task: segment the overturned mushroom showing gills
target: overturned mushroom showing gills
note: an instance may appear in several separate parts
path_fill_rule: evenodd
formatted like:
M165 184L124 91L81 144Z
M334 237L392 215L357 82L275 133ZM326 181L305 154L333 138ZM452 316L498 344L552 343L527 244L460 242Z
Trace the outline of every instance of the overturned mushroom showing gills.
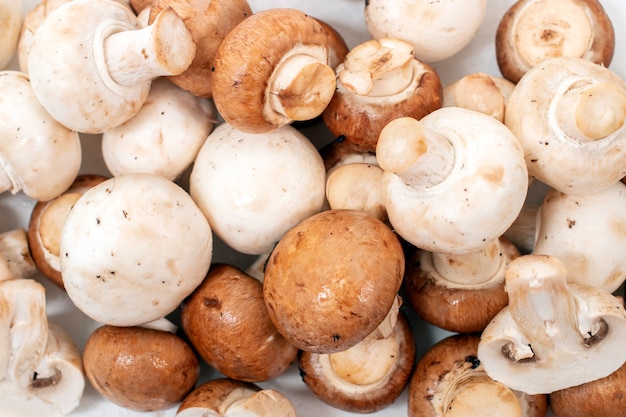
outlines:
M335 73L329 65L329 49L326 31L317 20L296 9L275 8L258 12L245 19L227 34L218 48L213 65L211 80L214 101L218 111L225 120L242 131L253 133L266 132L295 121L311 120L320 115L332 97L335 90Z
M122 123L137 113L148 95L152 80L160 76L179 74L188 67L194 56L196 47L191 34L180 17L170 8L162 12L152 24L144 29L128 5L114 0L73 0L57 8L40 24L33 37L28 64L30 78L35 94L43 106L57 121L71 129L83 133L101 133Z
M291 401L279 391L272 389L263 389L252 383L225 378L217 378L208 381L198 386L183 400L178 409L175 417L203 417L207 416L224 417L246 416L255 417L272 417L276 416L287 417L297 417L297 413Z
M509 99L505 116L505 124L516 136L523 147L529 175L562 192L572 194L583 194L592 193L608 187L626 176L626 82L613 72L605 67L580 58L562 58L549 59L534 67L525 74L516 86Z
M571 57L580 58L608 67L613 58L615 46L615 33L611 21L599 0L517 0L502 17L498 25L495 39L497 64L504 77L515 83L530 69L547 59L559 57Z
M509 296L509 306L505 307L483 331L478 348L478 358L491 378L517 390L532 394L550 393L605 377L618 369L626 360L623 342L626 335L626 316L623 305L618 298L609 293L590 286L566 282L567 270L561 261L551 255L530 255L520 256L511 262L506 274L506 283Z
M490 378L485 372L483 364L477 357L477 348L481 337L476 333L450 335L434 344L418 361L409 385L408 417L454 417L477 416L522 417L542 417L546 415L548 407L547 396L543 394L529 395L522 392L513 390L505 385Z

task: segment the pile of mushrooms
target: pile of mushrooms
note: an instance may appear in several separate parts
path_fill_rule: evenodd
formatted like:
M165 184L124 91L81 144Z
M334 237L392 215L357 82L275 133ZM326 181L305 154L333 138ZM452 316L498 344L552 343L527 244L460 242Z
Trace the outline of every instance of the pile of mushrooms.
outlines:
M28 226L0 234L0 416L69 416L82 405L85 392L122 409L180 416L295 416L314 404L361 415L400 406L412 417L485 415L544 417L550 411L558 417L594 415L580 395L605 398L603 415L611 416L626 367L626 312L619 294L626 277L626 81L610 68L617 36L609 16L597 0L517 0L506 10L490 39L499 74L476 71L450 81L440 76L452 56L461 56L483 26L488 2L474 0L460 8L456 2L417 0L393 3L370 0L362 6L362 24L369 37L357 43L337 21L326 21L296 8L256 8L245 0L41 0L28 11L16 0L0 0L0 198L25 198L29 206ZM79 330L56 325L48 300L65 303L90 325ZM98 149L102 172L92 172L83 150ZM531 191L544 185L541 198L531 202ZM451 337L431 340L433 328Z

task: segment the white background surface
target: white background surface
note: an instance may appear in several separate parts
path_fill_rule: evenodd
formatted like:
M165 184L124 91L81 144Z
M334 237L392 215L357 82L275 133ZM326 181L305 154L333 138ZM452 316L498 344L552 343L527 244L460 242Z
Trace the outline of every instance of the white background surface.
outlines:
M512 0L487 0L487 14L481 28L471 43L462 52L447 60L433 65L445 85L471 73L480 71L500 76L495 60L494 38L496 27L501 17L513 2ZM254 12L273 7L288 7L300 9L329 23L341 33L350 48L370 38L365 27L363 11L365 0L341 0L323 1L301 0L248 0ZM49 318L60 324L73 335L76 343L81 349L89 335L99 325L88 319L74 307L63 292L42 278L37 278L46 286ZM327 406L315 398L302 382L295 366L290 371L276 380L258 385L278 389L288 396L294 404L300 417L329 416L354 416ZM164 417L174 416L177 408L153 413L143 413L133 412L116 406L103 399L88 383L85 394L79 407L72 413L72 417L121 416ZM616 52L610 68L623 78L626 78L626 3L622 0L603 0L602 4L613 21L617 40ZM20 192L16 195L0 194L0 232L26 226L34 203ZM99 137L90 136L83 138L82 144L84 152L82 173L108 173L100 157ZM423 354L428 347L447 334L414 319L414 331L419 355ZM228 262L245 268L253 259L232 252L216 243L214 261ZM377 416L401 416L407 413L407 390L391 407L370 415ZM204 366L200 382L216 377L216 373ZM23 0L24 12L29 11L38 0ZM463 0L458 0L458 7L463 7ZM324 134L311 130L311 135ZM14 59L11 68L17 69ZM312 139L324 141L326 137Z

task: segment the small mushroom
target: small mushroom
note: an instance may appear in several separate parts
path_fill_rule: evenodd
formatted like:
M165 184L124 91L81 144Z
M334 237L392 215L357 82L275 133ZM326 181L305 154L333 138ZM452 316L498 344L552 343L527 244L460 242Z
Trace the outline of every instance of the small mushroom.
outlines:
M37 202L31 212L28 228L28 247L34 263L40 273L62 289L64 287L60 269L60 241L62 229L66 218L73 205L83 193L92 187L107 179L107 177L96 175L82 174L77 176L72 185L60 195L50 200Z
M182 328L194 348L205 361L223 375L236 380L251 382L261 382L275 378L283 374L296 359L298 349L292 345L278 332L269 318L263 298L263 283L233 266L226 264L213 264L205 279L183 303L181 310L181 322Z
M413 369L416 353L416 347L408 320L404 314L399 311L400 301L398 297L387 317L375 331L360 342L345 351L327 354L323 354L301 351L299 358L300 373L304 382L313 393L324 402L338 409L356 413L370 413L382 410L389 406L400 396L407 384Z
M511 5L499 22L495 35L496 61L503 76L516 84L527 71L547 59L559 57L575 57L608 67L612 60L615 46L615 33L611 21L599 0L518 0Z
M213 249L211 229L206 219L187 192L173 182L157 175L147 174L127 174L106 180L88 190L77 200L67 216L62 230L60 244L60 263L63 283L70 300L88 316L100 323L118 326L134 326L143 324L165 316L170 313L201 283L209 268Z
M152 80L160 76L178 74L188 67L195 53L196 47L191 34L183 21L171 8L167 9L148 27L142 29L138 19L128 5L112 0L82 0L72 1L60 6L43 20L34 34L28 60L29 75L35 94L43 106L57 121L71 129L83 133L101 133L122 123L138 112L148 95Z
M214 61L211 78L214 102L220 115L237 129L251 133L267 132L293 122L310 120L320 115L332 97L335 90L335 74L329 64L328 36L321 24L315 19L296 9L274 8L258 12L245 19L228 33L219 46Z
M280 416L285 417L297 417L296 410L290 400L279 391L272 389L263 389L253 383L234 380L227 378L216 378L203 383L196 388L183 400L176 413L176 417L202 417L206 416L225 417L233 416L268 417Z
M197 97L175 85L167 79L162 78L153 81L148 97L137 114L122 124L104 132L102 136L102 156L107 167L113 176L136 172L157 174L174 181L191 165L198 153L200 148L214 127L217 119L215 109L209 100Z
M585 194L599 191L621 180L626 173L626 82L606 67L581 58L562 58L550 58L527 72L516 86L509 99L505 116L505 124L515 135L523 147L529 174L549 186L565 193L576 194Z
M213 0L201 2L184 0L153 0L150 4L148 22L152 23L160 13L171 7L185 22L193 37L196 47L196 52L190 64L183 72L168 77L174 84L198 97L211 98L213 94L211 84L213 69L213 62L219 46L228 33L237 25L252 14L252 10L246 0Z
M429 64L447 59L461 51L474 37L483 22L486 12L487 0L474 0L464 2L462 6L454 1L411 0L396 4L392 7L384 0L368 0L365 7L365 21L367 29L374 39L393 37L410 42L413 46L416 59Z
M51 116L41 105L35 95L27 74L17 71L5 70L0 73L0 89L2 96L0 103L0 152L3 162L0 171L0 192L9 191L14 194L20 191L34 200L45 201L58 196L70 186L78 174L82 160L82 153L80 139L78 133L67 128L54 120Z
M263 290L268 313L277 330L299 349L316 353L331 353L345 350L355 345L374 331L386 317L395 300L402 281L405 263L403 249L398 238L386 224L364 212L353 210L326 210L307 218L285 233L273 250L266 264Z
M2 29L0 32L0 70L5 69L15 54L23 22L23 14L21 1L11 0L0 0L0 22L2 22Z
M489 415L503 417L511 416L520 417L541 417L546 416L548 408L547 396L543 394L530 395L514 390L499 382L493 380L486 374L483 364L477 357L477 352L480 336L475 333L468 334L454 334L446 337L431 346L418 361L409 384L408 417L444 417Z
M139 327L120 327L105 325L96 329L88 338L83 351L83 360L86 376L94 388L109 401L126 408L141 411L151 411L167 409L182 401L194 387L199 378L200 368L195 352L182 338L169 332Z
M623 341L626 336L626 315L622 302L610 293L587 285L567 283L567 269L559 259L548 255L529 254L517 258L510 263L506 273L506 285L509 296L509 303L482 332L477 355L489 377L514 389L531 394L546 394L606 377L623 365L626 360L626 353L623 348Z
M322 209L325 197L325 174L323 162L317 150L307 137L289 125L261 134L247 133L226 122L218 126L207 138L197 156L190 177L189 193L208 219L212 229L229 247L246 254L259 254L268 253L285 232L306 218Z
M413 47L408 42L391 38L383 38L376 40L369 40L351 49L344 61L336 68L337 80L337 90L322 114L323 120L334 137L339 137L362 151L374 152L380 131L392 120L401 117L411 117L420 119L432 111L441 107L443 90L440 78L432 67L413 58Z

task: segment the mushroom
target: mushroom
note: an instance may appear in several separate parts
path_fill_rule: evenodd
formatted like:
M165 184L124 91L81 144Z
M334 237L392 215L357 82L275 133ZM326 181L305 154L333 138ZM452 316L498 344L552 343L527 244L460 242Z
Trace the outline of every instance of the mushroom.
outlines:
M609 17L598 0L518 0L512 4L499 21L495 36L496 60L503 77L515 83L529 70L547 59L559 57L575 57L608 67L612 60L615 46L615 33Z
M246 0L213 0L201 2L196 2L185 0L153 0L150 5L148 22L152 23L160 13L171 7L185 22L193 37L196 47L195 55L189 66L182 73L168 77L174 84L198 97L210 98L213 94L211 84L213 69L213 63L219 45L229 32L237 25L252 14L252 10Z
M152 24L145 28L141 28L140 22L128 5L112 0L73 0L59 7L43 20L34 34L28 60L29 75L35 94L45 109L60 123L73 130L83 133L101 133L122 123L137 113L146 99L153 79L160 76L179 74L188 67L195 53L196 47L191 34L182 19L170 8L162 12Z
M233 379L249 382L261 382L275 378L283 374L296 359L298 349L292 345L278 332L269 318L263 298L263 283L231 265L219 263L212 265L205 279L182 304L181 313L181 322L182 328L194 348L207 363L223 375Z
M166 79L162 78L153 81L148 97L137 114L122 124L104 132L102 136L102 156L107 167L114 176L136 172L157 174L172 180L177 179L192 163L207 137L214 128L217 116L214 108L209 100L196 97Z
M456 106L484 113L493 117L504 123L504 115L507 101L516 85L505 78L492 76L486 73L480 72L476 72L465 76L452 83L445 86L443 92L443 107Z
M72 185L60 195L50 200L37 202L32 208L28 226L28 247L34 263L39 272L59 287L64 288L60 267L60 241L62 229L66 218L73 205L85 191L108 178L100 175L81 174L77 176Z
M405 1L392 7L384 0L368 0L365 7L365 21L367 30L375 40L385 37L393 37L409 41L413 46L416 59L423 62L432 63L445 60L460 52L474 37L483 22L486 11L487 0L474 0L464 3L462 8L456 1L446 0L442 1L422 0Z
M212 257L212 235L209 223L186 191L171 181L154 174L127 174L106 180L88 190L77 200L67 216L62 230L60 244L60 264L63 281L67 294L76 307L97 322L117 326L136 326L161 318L172 312L202 281L208 271Z
M8 279L17 278L28 278L33 276L37 271L36 264L31 256L29 249L29 244L26 231L22 228L16 228L12 230L0 233L0 282Z
M0 22L2 22L2 31L0 31L0 70L5 69L13 57L16 51L21 29L23 24L23 14L21 1L11 0L0 0Z
M170 332L138 327L120 327L105 325L96 329L88 338L83 351L83 361L86 376L94 388L109 401L126 408L141 411L150 411L167 409L182 401L194 387L199 378L200 368L195 352L182 338Z
M17 71L6 70L0 72L0 89L2 96L0 103L0 154L3 161L0 173L0 192L10 191L13 195L21 191L33 200L44 201L57 197L70 186L78 174L82 159L81 143L78 133L67 128L54 120L51 116L40 104L35 95L27 74ZM14 109L20 109L19 113Z
M183 400L176 413L176 417L199 417L208 416L223 417L243 415L253 417L270 417L274 416L289 417L296 417L297 413L291 401L279 391L272 389L263 389L253 383L234 380L227 378L216 378L203 383L196 388Z
M400 396L407 384L413 369L416 353L416 348L411 329L407 318L399 309L401 301L398 296L388 315L377 329L360 342L344 351L327 354L323 354L301 351L299 358L300 375L307 386L316 396L329 405L342 410L358 413L370 413L382 410L390 405Z
M409 384L408 417L443 417L489 415L504 417L508 416L525 417L546 417L548 407L547 396L543 394L530 395L512 389L505 385L492 379L486 374L483 363L476 357L480 338L478 333L451 334L428 348L425 354L419 359Z
M408 42L391 38L383 38L376 40L369 40L357 46L350 51L343 62L336 68L337 80L337 90L322 114L323 121L334 137L338 137L362 151L374 152L380 131L392 120L401 117L411 117L420 119L432 111L441 107L443 91L440 78L432 67L413 58L413 47Z
M280 333L301 350L317 353L332 353L345 350L357 344L375 330L388 314L395 300L402 281L405 263L403 249L398 238L386 224L364 212L353 210L326 210L304 220L285 233L273 250L266 264L263 289L265 301L270 318Z
M328 64L333 70L344 61L350 49L345 40L339 31L328 23L326 21L316 18L317 22L321 25L327 35L329 52Z
M46 312L45 288L33 279L11 278L0 282L0 303L3 307L0 311L0 351L0 414L4 416L38 417L43 415L53 417L60 417L68 414L78 406L83 394L85 384L80 353L70 336L59 326L49 321Z
M606 377L623 365L626 357L622 344L626 333L626 316L622 302L610 293L587 285L567 283L567 269L559 259L553 256L529 254L517 258L510 263L506 273L506 285L509 296L509 305L500 312L482 333L477 355L489 377L514 389L531 394L549 393Z
M241 22L226 35L218 48L213 65L211 79L214 101L220 115L237 129L251 133L267 132L295 121L311 120L320 115L332 97L335 90L335 74L329 64L328 34L318 21L299 10L284 8L273 8L255 13Z
M261 254L268 253L285 232L307 217L320 211L324 203L325 193L325 174L322 158L307 137L288 124L263 134L247 133L226 122L218 126L207 138L197 156L190 177L189 193L208 219L212 229L230 248L245 254Z
M550 58L526 72L510 96L504 122L523 146L529 174L549 186L565 193L576 194L585 194L599 191L621 180L626 174L626 82L606 67L581 58Z

